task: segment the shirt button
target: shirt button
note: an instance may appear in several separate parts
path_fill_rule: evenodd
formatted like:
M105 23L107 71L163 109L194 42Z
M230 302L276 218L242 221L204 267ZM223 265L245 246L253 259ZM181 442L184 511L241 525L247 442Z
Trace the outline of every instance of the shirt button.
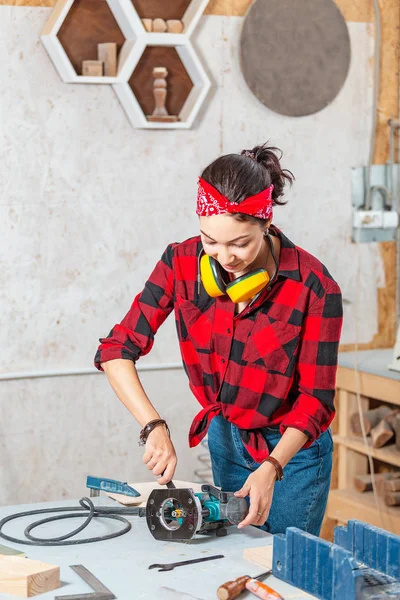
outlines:
M226 361L223 357L221 361L222 363L223 365Z
M267 289L269 292L271 290L271 286L268 286Z
M231 329L229 327L227 330L228 335L229 334L231 333Z

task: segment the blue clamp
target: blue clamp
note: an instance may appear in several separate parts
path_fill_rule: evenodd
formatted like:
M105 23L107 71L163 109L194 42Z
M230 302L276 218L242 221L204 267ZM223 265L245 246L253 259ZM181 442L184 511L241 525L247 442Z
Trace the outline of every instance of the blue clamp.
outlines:
M86 488L87 487L91 489L100 490L109 493L113 493L120 494L132 497L137 497L141 495L137 490L130 486L126 483L111 479L95 477L93 476L87 476Z

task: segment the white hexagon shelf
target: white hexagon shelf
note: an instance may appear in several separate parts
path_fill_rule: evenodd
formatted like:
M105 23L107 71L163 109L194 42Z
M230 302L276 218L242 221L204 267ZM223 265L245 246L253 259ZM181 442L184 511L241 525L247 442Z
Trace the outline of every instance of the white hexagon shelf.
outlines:
M113 84L113 88L133 126L141 128L162 129L190 128L210 88L210 81L190 42L190 36L209 0L175 0L173 6L166 0L160 0L159 18L167 20L178 17L183 23L183 33L145 31L141 18L156 18L158 11L153 2L149 5L147 0L58 0L41 35L42 41L62 80L67 83ZM118 51L118 64L116 77L80 75L82 60L95 60L97 56L97 43L116 42ZM177 122L156 122L148 120L147 116L151 114L155 104L153 89L153 67L166 67L168 71L166 104L170 114L177 117Z
M147 44L143 52L139 47L134 48L135 60L131 76L127 83L114 85L114 90L122 105L132 125L137 128L164 129L181 129L190 128L210 88L210 81L190 42L180 45L173 44L164 46ZM178 122L151 122L146 117L151 113L154 102L152 95L152 68L159 65L167 67L171 81L169 90L179 87L179 95L168 92L166 104L169 114L178 116Z
M135 8L141 32L149 37L149 43L162 45L165 41L165 36L172 39L166 43L182 44L184 38L188 39L192 33L210 0L165 0L160 3L160 9L158 9L155 2L148 2L148 0L131 0ZM183 26L183 31L180 33L169 33L147 32L142 23L142 18L149 18L152 20L156 18L161 18L166 21L169 19L181 19Z
M109 29L102 34L101 30L94 33L98 39L91 39L95 26L88 13L85 20L84 4L79 0L58 0L49 19L41 35L41 39L62 80L67 83L85 83L108 84L126 80L127 75L131 72L130 57L137 38L136 29L142 25L130 0L113 0L97 1L99 11L108 12ZM116 77L100 76L86 76L80 75L80 67L74 55L74 44L78 41L87 47L87 53L85 58L95 60L97 56L97 43L112 41L116 41L119 48L118 59L118 68ZM75 34L70 43L71 47L66 49L64 38L71 33ZM135 29L134 20L138 21Z

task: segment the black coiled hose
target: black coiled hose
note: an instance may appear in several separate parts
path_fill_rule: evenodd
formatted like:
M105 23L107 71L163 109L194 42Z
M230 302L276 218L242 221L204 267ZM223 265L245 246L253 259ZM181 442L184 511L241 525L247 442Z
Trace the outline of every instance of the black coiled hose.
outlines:
M65 507L42 509L22 512L7 516L0 521L0 537L14 543L29 545L50 546L73 545L102 541L118 537L128 532L131 528L131 523L121 515L140 516L145 516L145 509L136 507L127 508L125 507L95 507L92 501L88 497L84 497L79 501L80 507ZM70 533L54 538L38 538L29 533L35 528L46 523L76 517L85 517L84 523ZM68 538L71 538L88 526L94 517L113 519L121 522L125 524L123 528L116 532L102 536L83 539L72 540ZM70 514L54 516L39 520L27 526L24 532L26 539L21 540L2 533L3 526L8 522L26 516L61 512L66 512Z

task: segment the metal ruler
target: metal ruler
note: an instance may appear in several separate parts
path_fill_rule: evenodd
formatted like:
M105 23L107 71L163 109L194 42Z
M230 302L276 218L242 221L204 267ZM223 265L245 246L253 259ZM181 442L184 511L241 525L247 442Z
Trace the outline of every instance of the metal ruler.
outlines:
M116 599L116 596L105 586L88 570L82 565L71 565L71 568L95 591L92 593L80 594L72 595L56 596L54 600L111 600Z

